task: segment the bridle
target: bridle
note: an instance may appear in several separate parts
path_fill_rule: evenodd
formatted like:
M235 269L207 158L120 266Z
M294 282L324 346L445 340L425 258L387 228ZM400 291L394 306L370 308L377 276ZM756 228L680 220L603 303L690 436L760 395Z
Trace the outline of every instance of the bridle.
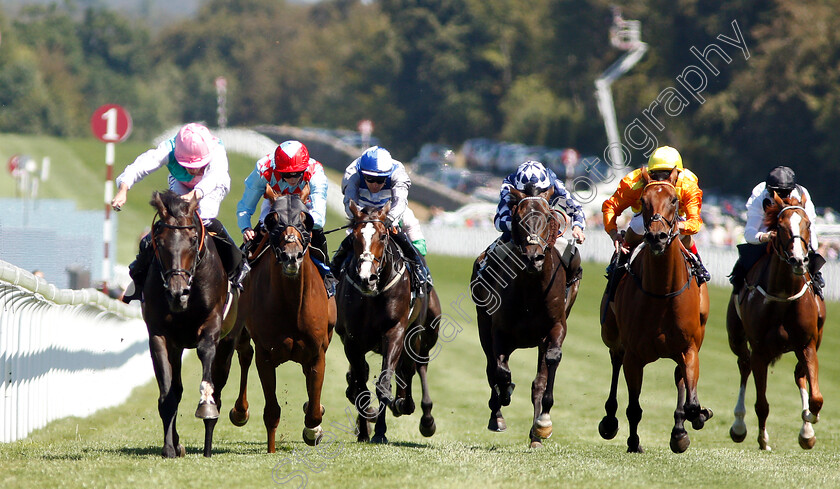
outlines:
M384 250L381 256L377 258L374 254L369 251L362 252L358 257L358 259L362 264L368 262L372 264L372 268L378 276L381 268L385 260L386 255L390 253L389 248L389 244L390 236L386 225L384 221L380 219L365 219L367 220L355 221L353 224L354 234L359 224L374 223L380 223L386 226L386 237L384 241Z
M170 291L169 281L173 276L180 275L184 276L187 283L187 290L190 289L197 267L203 258L204 244L206 229L197 212L193 213L193 224L189 225L178 225L165 223L161 220L156 220L160 215L159 211L153 218L153 222L151 228L151 240L153 248L154 256L157 261L159 266L164 289ZM155 238L155 230L162 228L178 230L191 229L196 229L196 233L201 235L195 246L195 258L190 269L178 268L173 268L165 269L162 261L160 257L156 239Z
M679 220L679 200L678 198L674 204L674 211L673 218L670 220L658 213L654 213L649 220L645 220L644 224L645 234L645 238L653 238L654 234L650 229L650 225L655 222L663 222L669 229L666 242L666 247L670 245L671 243L679 234L678 224ZM651 181L645 186L645 190L652 185L668 185L676 191L676 187L668 181Z
M523 225L524 220L533 215L535 211L530 211L524 218L517 219L516 224L522 227L528 233L523 243L515 243L523 255L526 255L525 247L531 245L539 245L544 251L552 245L551 240L551 236L545 238L540 234L536 232L546 229L551 229L547 222L551 215L552 210L548 200L543 197L539 196L527 196L518 201L513 207L512 212L517 213L518 208L522 203L530 200L541 201L548 207L548 211L543 215L547 218L543 226L537 226ZM515 232L511 234L515 237ZM514 239L514 242L518 240Z
M806 251L810 248L810 243L802 237L799 230L794 231L792 228L792 233L791 239L783 243L781 239L777 235L776 239L771 242L771 246L775 253L787 264L793 266L797 265L795 257L788 250L791 244L797 240L801 240L805 246ZM795 210L799 209L806 213L804 207L796 205L790 205L782 208L778 214L780 221L782 213L788 210Z
M386 235L383 246L384 246L382 255L378 258L374 256L370 251L362 252L357 258L361 263L356 266L348 267L346 274L348 281L361 293L367 295L372 295L359 284L358 269L363 263L371 263L372 270L377 277L380 284L384 277L380 274L381 268L389 261L391 265L390 279L383 287L377 287L377 291L374 295L380 294L388 290L398 283L406 269L404 261L403 266L398 270L394 268L395 261L393 258L394 253L390 248L390 235L386 226ZM358 225L362 224L378 222L387 225L382 219L367 219L353 222L351 226L355 233ZM358 276L354 279L352 275L355 273ZM391 260L386 260L390 256Z
M299 242L303 248L303 254L308 252L311 242L311 233L303 226L299 224L288 224L281 220L279 215L276 211L273 213L277 214L277 223L275 227L268 231L269 237L269 245L273 252L278 263L282 261L281 256L282 251L278 244L282 242L286 244ZM282 235L290 227L298 231L300 237L293 235Z

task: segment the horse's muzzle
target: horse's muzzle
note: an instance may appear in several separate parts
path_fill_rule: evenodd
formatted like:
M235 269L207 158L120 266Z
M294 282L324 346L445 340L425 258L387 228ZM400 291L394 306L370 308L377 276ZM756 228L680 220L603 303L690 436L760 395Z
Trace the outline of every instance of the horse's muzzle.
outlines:
M541 252L528 257L528 261L526 266L526 270L531 273L538 273L542 272L545 262L546 254Z
M665 232L653 233L649 232L644 234L644 239L648 244L651 251L654 255L661 255L670 243L672 236Z

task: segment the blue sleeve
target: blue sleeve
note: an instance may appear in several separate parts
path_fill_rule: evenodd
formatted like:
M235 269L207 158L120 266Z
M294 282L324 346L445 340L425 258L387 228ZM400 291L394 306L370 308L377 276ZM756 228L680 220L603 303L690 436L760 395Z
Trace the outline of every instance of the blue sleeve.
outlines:
M586 225L585 216L582 208L575 200L572 195L555 175L549 170L550 174L554 182L554 195L552 196L550 204L553 206L558 205L572 218L572 227L578 227L583 231Z
M315 228L322 229L325 224L328 186L328 180L322 167L319 166L310 179L309 183L310 187L310 213L313 219Z
M513 183L513 175L510 175L505 178L501 186L500 193L500 199L494 219L494 223L497 230L501 232L511 232L511 221L510 198L510 189Z
M262 177L256 168L245 180L245 189L242 197L237 206L237 224L241 231L252 227L251 218L256 209L257 204L259 203L265 192L267 181Z

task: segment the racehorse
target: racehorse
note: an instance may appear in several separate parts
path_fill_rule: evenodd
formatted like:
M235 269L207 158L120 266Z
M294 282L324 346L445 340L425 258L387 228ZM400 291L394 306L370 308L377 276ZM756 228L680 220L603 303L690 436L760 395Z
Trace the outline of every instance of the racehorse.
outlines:
M477 320L481 344L486 357L486 373L491 392L489 407L491 412L488 427L490 431L503 432L507 427L500 407L509 405L514 388L508 363L514 349L538 347L537 375L532 384L533 422L529 435L531 448L542 447L542 441L552 435L552 424L549 412L554 402L553 395L556 369L562 357L562 346L567 330L567 318L577 294L577 281L567 292L566 270L554 245L559 233L561 219L549 204L554 188L541 193L534 187L526 187L526 192L511 188L512 240L513 251L508 245L498 245L480 255L475 261L471 278L471 289L477 312Z
M142 307L143 316L148 328L150 351L159 388L158 410L164 427L164 444L162 453L164 457L184 457L185 451L176 429L177 408L182 395L181 364L183 348L195 348L202 365L201 396L195 416L204 420L205 428L204 457L211 457L213 431L219 415L221 391L226 382L234 344L239 332L234 326L237 309L237 291L229 292L229 283L212 238L208 236L197 212L198 201L194 199L187 202L171 190L164 193L154 192L150 204L157 210L151 230L151 244L154 256L143 290L145 300Z
M249 415L247 398L247 372L255 351L257 368L266 403L263 417L267 433L267 452L276 452L276 433L281 413L276 393L276 367L290 360L300 364L305 375L308 400L304 405L304 419L303 440L312 447L320 442L324 433L321 424L325 409L320 400L325 371L325 355L331 339L336 319L335 299L328 297L324 282L312 257L310 242L313 220L304 202L306 195L277 195L267 186L266 194L271 203L271 210L264 219L268 244L252 263L252 269L245 282L240 301L239 322L245 323L246 333L237 346L241 370L239 397L228 415L235 425L242 426L248 421ZM254 340L254 348L250 344L249 337ZM266 256L269 249L274 257Z
M357 441L362 442L387 443L385 414L387 405L395 416L413 414L415 407L412 392L412 379L415 372L419 375L422 389L420 433L429 438L437 429L431 412L433 404L427 386L427 366L432 357L431 352L437 341L441 306L435 289L428 284L428 292L412 300L409 266L385 224L390 203L381 208L365 207L360 210L352 200L349 206L353 215L348 226L352 228L353 253L341 276L337 291L338 321L336 329L342 340L349 367L346 377L348 385L346 392L347 399L356 406L358 414ZM371 351L382 354L382 368L376 383L376 395L379 402L378 411L370 407L371 397L367 384L370 369L364 355ZM371 439L369 422L375 419L374 435ZM392 397L392 379L397 382L396 397Z
M694 429L700 429L713 414L711 410L701 407L697 393L699 373L699 350L703 342L709 307L707 289L698 285L691 273L684 246L679 238L678 198L676 188L677 170L672 171L667 181L652 181L647 171L643 170L644 187L641 202L645 230L643 242L635 248L628 264L627 274L623 276L616 291L613 307L608 307L602 325L602 340L609 349L612 367L610 393L605 405L606 415L599 425L599 434L606 439L613 439L618 429L616 392L619 370L623 367L629 398L627 411L630 433L627 442L629 452L643 453L637 430L642 414L639 398L642 384L644 366L661 358L670 358L677 363L674 374L678 397L670 443L672 452L681 453L688 449L690 440L684 426L685 420L690 420Z
M808 269L808 254L810 239L810 222L804 209L805 199L801 202L794 198L782 199L774 193L774 201L765 203L765 223L770 231L769 253L763 256L751 269L747 276L746 285L740 293L731 297L727 313L727 326L730 348L738 357L737 363L740 371L740 388L735 410L735 420L730 429L730 435L734 442L742 442L747 434L744 399L747 380L752 371L756 390L755 409L759 423L758 442L761 450L770 450L766 421L770 411L766 395L768 365L774 363L783 353L793 351L798 359L794 372L795 380L801 395L803 424L799 434L799 445L806 450L812 448L816 440L812 424L818 421L823 402L818 383L818 366L817 351L820 345L826 313L825 303L813 290Z

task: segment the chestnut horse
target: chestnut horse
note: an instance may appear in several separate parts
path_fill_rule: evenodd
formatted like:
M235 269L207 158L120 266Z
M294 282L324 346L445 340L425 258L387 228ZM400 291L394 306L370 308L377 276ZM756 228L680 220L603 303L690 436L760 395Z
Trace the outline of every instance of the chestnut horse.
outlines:
M237 347L241 369L239 397L229 414L231 421L238 426L244 425L249 419L247 396L247 374L255 348L257 369L266 402L263 417L267 432L267 451L274 454L276 450L276 432L282 412L276 394L276 367L290 360L300 364L305 375L308 400L304 405L304 419L303 440L310 446L316 445L323 438L322 419L325 410L320 400L325 371L325 355L331 339L336 316L335 300L328 297L324 282L312 257L310 242L313 220L300 196L294 195L277 195L267 186L267 196L271 202L271 210L263 220L268 236L268 245L264 250L271 250L273 257L266 252L252 262L252 269L245 282L240 301L239 322L244 322L247 333ZM254 340L254 349L250 344L248 337Z
M627 440L628 452L643 452L637 429L643 413L639 402L644 366L661 358L670 358L677 363L674 374L678 397L670 443L673 452L682 453L689 447L690 440L684 426L685 419L691 421L694 429L701 429L712 414L711 410L701 407L697 393L699 374L699 351L703 341L708 313L708 292L693 279L684 246L679 238L678 215L679 200L675 186L678 174L675 169L665 181L652 181L646 170L642 172L645 186L640 200L645 228L644 241L635 248L628 264L627 272L618 285L613 303L607 309L602 326L602 338L610 352L612 373L609 397L605 405L606 415L599 425L599 432L604 439L613 439L618 429L616 392L619 371L623 366L629 400L626 412L631 432Z
M511 188L512 242L497 245L482 253L475 261L471 281L472 298L476 305L480 341L486 357L486 375L491 389L489 430L500 432L507 429L500 407L510 405L513 387L508 361L514 349L538 347L537 375L532 384L533 422L530 432L530 446L534 448L542 446L542 440L552 436L552 423L549 412L554 402L553 394L556 369L562 357L561 349L567 330L567 318L576 297L578 281L566 292L566 270L561 261L560 253L554 248L562 218L548 204L554 191L553 187L541 193L534 186L526 187L526 192Z
M727 314L727 328L731 350L737 355L740 374L740 390L734 413L736 418L729 432L734 442L742 442L748 430L744 422L746 382L752 371L756 390L755 409L759 423L758 442L761 450L770 450L766 422L769 412L769 405L766 396L768 366L777 360L783 353L793 351L798 359L794 372L795 380L801 395L803 424L799 436L800 447L810 449L815 445L815 436L812 424L818 421L823 402L818 383L818 366L817 351L820 345L826 313L825 303L813 290L808 269L808 254L810 243L810 222L804 209L805 202L793 198L783 199L774 194L774 201L765 203L765 223L770 231L769 252L758 261L747 275L746 285L740 293L731 297Z
M164 444L162 453L163 457L184 457L185 451L176 429L177 408L182 396L181 367L182 354L185 348L195 348L202 365L201 396L195 416L204 420L205 428L204 457L211 457L213 431L219 415L221 391L226 382L234 344L241 329L234 329L237 306L237 291L229 292L229 283L212 238L207 235L197 212L198 201L194 199L188 202L172 191L162 193L154 192L150 203L156 210L156 219L151 228L151 240L154 256L143 290L145 300L142 306L143 316L148 328L150 351L159 388L158 410L164 427Z
M349 367L346 377L348 385L346 392L347 399L355 405L358 413L357 440L361 442L387 443L385 414L387 405L395 416L414 413L415 405L412 395L412 379L415 372L419 375L422 391L421 407L423 412L419 426L420 433L429 438L437 429L431 412L433 404L427 386L427 367L434 355L430 354L437 341L441 306L435 289L430 285L427 293L412 300L409 266L385 224L390 203L381 208L367 207L360 210L352 200L350 204L353 252L349 262L342 273L337 290L338 321L336 329L342 340ZM376 395L379 401L378 411L370 407L371 395L367 385L369 367L364 355L371 351L382 354L382 367L376 383ZM369 421L375 420L374 437L370 437ZM392 379L397 383L396 397L392 397Z

